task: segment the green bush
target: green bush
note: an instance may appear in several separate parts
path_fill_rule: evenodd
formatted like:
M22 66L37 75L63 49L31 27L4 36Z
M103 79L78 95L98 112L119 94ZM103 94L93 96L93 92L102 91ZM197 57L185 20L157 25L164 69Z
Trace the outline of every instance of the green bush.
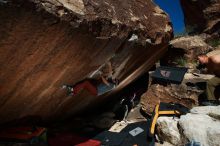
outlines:
M220 39L213 39L209 41L208 44L213 47L216 47L220 45Z
M174 62L178 65L182 67L185 67L187 63L187 60L183 57L179 57L181 58L177 58Z

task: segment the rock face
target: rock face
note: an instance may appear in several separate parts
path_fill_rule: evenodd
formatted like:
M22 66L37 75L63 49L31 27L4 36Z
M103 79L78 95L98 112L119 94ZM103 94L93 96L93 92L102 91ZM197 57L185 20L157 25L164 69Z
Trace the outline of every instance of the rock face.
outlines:
M174 145L181 145L181 136L179 132L179 130L177 126L177 124L179 120L180 119L173 119L173 117L159 117L157 121L157 129L160 129L156 131L158 131L158 136L163 139L160 140L168 142Z
M220 138L219 140L220 132L220 106L206 106L204 107L196 107L191 110L190 113L186 114L187 115L182 115L178 121L174 120L169 121L169 124L163 124L168 122L169 117L166 117L160 118L159 122L157 122L158 126L158 128L157 128L160 133L164 131L164 128L167 129L166 135L163 136L167 137L170 137L171 133L173 133L173 127L178 127L178 130L174 130L179 132L181 136L179 143L182 143L183 145L187 143L187 141L193 141L198 142L203 146L219 146L220 144ZM172 128L163 126L165 125L169 126L170 124ZM170 142L170 138L164 141ZM175 137L177 136L172 136Z
M189 141L193 141L193 140L201 143L201 145L211 146L216 145L214 146L219 145L219 141L220 131L219 133L220 127L220 122L218 121L213 120L212 118L207 115L201 115L187 114L186 116L182 116L180 120L180 126L183 128L184 134L189 140Z
M200 36L194 35L196 36L187 36L174 39L170 42L171 46L173 47L172 51L183 52L182 57L183 57L189 62L195 61L197 60L197 56L201 54L206 54L206 53L211 51L212 49L212 47L207 44ZM174 54L173 55L174 57Z
M126 37L132 33L136 34L138 37L140 42L145 43L148 38L151 42L159 44L163 41L168 41L172 31L172 28L170 24L167 20L167 16L159 7L154 5L151 1L147 1L141 0L140 2L123 0L116 3L114 0L106 0L102 1L98 0L51 0L47 1L41 0L31 0L34 2L41 8L43 8L49 12L61 18L61 19L68 20L74 27L78 27L81 25L90 25L90 31L100 38L105 38L112 37L116 36L122 38Z
M165 13L149 0L133 1L122 0L118 1L110 0L69 0L14 0L10 1L0 1L0 64L1 62L0 71L0 123L32 115L40 116L44 119L53 119L67 117L84 109L98 104L114 93L123 88L149 69L165 52L169 41L172 37L172 30L169 19ZM100 69L107 61L111 61L113 68L113 76L120 80L120 85L112 92L102 97L93 97L87 93L83 93L74 97L66 95L65 91L59 88L64 84L74 84L86 78L90 77ZM128 41L132 35L136 35L137 41Z
M205 107L197 107L192 109L190 113L184 116L181 116L179 123L183 130L184 134L190 140L194 140L200 142L202 146L203 145L212 146L212 145L219 146L220 144L220 140L219 138L220 134L219 129L220 131L220 117L219 119L220 113L220 106L215 107L209 106Z
M166 55L162 60L165 65L176 66L184 66L190 68L195 68L197 60L198 55L205 54L213 50L213 47L206 43L204 39L200 36L199 35L196 35L192 36L184 36L176 38L171 41L170 42L170 46Z
M214 75L197 74L191 73L186 73L181 84L169 84L165 85L153 82L152 80L146 93L143 94L141 98L142 109L148 114L151 115L154 110L155 106L161 102L170 103L170 102L174 103L178 103L183 105L189 108L190 109L195 106L198 105L201 99L199 97L204 91L206 88L206 84L204 83L214 77Z
M179 103L189 108L193 107L192 106L197 104L198 98L198 92L196 91L188 91L188 90L187 86L183 84L179 85L175 85L175 84L164 86L165 85L155 84L151 85L146 93L142 95L141 100L142 108L147 114L151 115L154 110L155 106L161 102L169 103L171 102L175 103Z
M213 50L217 48L220 44L220 0L208 0L204 1L198 0L180 0L181 5L184 13L184 17L186 29L186 33L191 36L184 36L178 37L171 41L170 45L169 50L166 56L163 60L164 64L179 66L184 66L190 68L194 68L197 60L197 55L204 54Z
M220 24L220 0L207 0L203 1L199 0L182 0L180 1L182 6L185 18L185 23L187 28L189 32L196 33L206 32L211 34L217 32L219 32Z

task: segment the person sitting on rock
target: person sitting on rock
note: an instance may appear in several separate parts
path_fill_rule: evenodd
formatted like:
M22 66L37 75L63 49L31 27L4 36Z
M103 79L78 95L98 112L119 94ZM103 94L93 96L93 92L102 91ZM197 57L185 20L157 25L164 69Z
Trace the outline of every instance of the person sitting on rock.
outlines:
M73 86L69 85L63 85L62 88L67 89L69 94L72 95L77 95L80 91L84 89L90 92L92 95L97 96L101 95L111 90L116 87L117 83L118 85L118 81L117 79L113 79L112 76L104 75L101 72L100 74L100 78L96 79L86 79L80 82ZM109 70L111 73L112 75L112 68L110 64L108 64L109 68Z
M216 54L218 55L209 56L209 57L206 55L202 55L198 56L198 61L199 59L200 64L205 65L208 71L208 73L214 74L215 76L211 78L211 79L207 81L207 85L206 90L208 100L216 100L215 94L214 94L216 86L220 85L220 54Z

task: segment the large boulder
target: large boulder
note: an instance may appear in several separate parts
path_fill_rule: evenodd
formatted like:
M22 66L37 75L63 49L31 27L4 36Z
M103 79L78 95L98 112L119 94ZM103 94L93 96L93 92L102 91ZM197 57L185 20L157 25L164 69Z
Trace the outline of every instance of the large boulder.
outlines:
M167 15L156 5L150 0L122 0L118 1L112 0L9 0L0 1L0 64L0 123L34 115L42 118L48 120L67 118L89 107L96 106L110 98L107 98L126 86L148 70L164 53L167 49L168 43L172 36L172 29L170 21ZM74 84L86 78L93 77L109 60L112 64L113 68L113 76L120 80L119 86L113 91L106 94L101 98L92 96L88 92L83 92L76 96L67 96L66 92L60 88L63 84Z
M196 61L198 55L203 54L205 54L213 49L213 48L206 43L200 36L197 35L193 36L185 36L173 39L170 43L173 49L171 50L174 52L176 51L181 52L182 49L183 54L182 54L184 58L188 61Z
M214 48L219 46L220 44L220 0L207 0L203 1L199 0L181 0L181 5L184 13L184 17L186 28L186 32L191 35L198 34L205 39L206 42Z
M161 102L170 103L170 102L174 103L178 103L183 105L189 108L190 109L195 106L199 105L200 100L201 102L200 95L205 92L206 86L206 81L209 80L214 77L214 75L206 74L186 73L181 84L165 84L157 83L153 80L150 80L148 90L142 95L141 100L142 109L148 114L151 115L154 110L155 106Z
M154 110L155 106L161 102L170 103L170 102L175 103L179 103L189 108L191 108L195 105L198 104L198 96L201 92L196 90L192 90L190 91L184 83L180 85L171 84L166 86L158 84L154 84L149 87L146 93L143 94L141 98L142 110L148 114L149 115L151 115Z
M155 145L156 146L174 146L174 145L167 142L160 143L156 142Z
M162 63L167 65L176 66L182 66L187 67L192 69L196 67L197 63L197 59L198 55L205 54L213 50L214 48L205 42L205 38L199 35L195 35L193 36L184 36L178 37L170 41L170 46L166 55L162 60Z
M193 142L192 141L200 143L200 145L205 146L219 146L220 144L220 138L219 140L220 134L220 106L205 106L203 107L195 107L191 109L190 113L181 116L178 120L174 119L170 119L170 117L167 117L159 118L157 124L157 129L159 137L159 139L166 141L171 143L175 145L184 145L189 142ZM178 137L179 144L178 144L174 144L174 140L177 140L177 136L179 137L180 134L180 140ZM175 135L173 135L176 132L180 132ZM163 135L160 134L161 132ZM176 128L177 126L178 130ZM175 132L174 131L175 128Z
M219 32L220 20L220 0L207 0L203 1L199 0L182 0L180 1L183 9L184 14L184 18L187 31L193 33L199 33L204 32L212 34L213 33Z
M189 114L182 116L181 117L179 123L181 127L183 130L184 135L186 136L189 141L193 141L193 140L201 143L201 145L210 146L219 146L220 144L220 138L219 140L220 134L220 121L217 120L207 115L199 114L190 114L189 112Z
M216 115L220 115L220 106L204 106L200 107L195 107L189 111L193 114L197 114L208 115L212 114Z
M175 119L172 117L159 117L157 120L157 129L158 129L157 131L158 135L161 139L160 140L168 142L174 145L180 145L182 142L181 136L179 130L177 126L179 119L175 118Z

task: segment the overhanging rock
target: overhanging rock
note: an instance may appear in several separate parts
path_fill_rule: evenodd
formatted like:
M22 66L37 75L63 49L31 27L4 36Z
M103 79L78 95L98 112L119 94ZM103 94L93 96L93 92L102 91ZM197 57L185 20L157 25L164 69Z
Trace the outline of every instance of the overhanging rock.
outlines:
M180 0L181 5L183 10L185 23L186 25L186 30L190 33L200 33L204 32L210 34L218 34L220 30L220 0L207 0L203 1L197 0Z
M91 97L84 93L74 97L65 95L67 94L60 87L64 84L73 84L88 77L105 63L109 60L113 63L114 74L121 82L114 92L116 92L127 85L149 69L165 52L169 41L172 37L172 27L167 15L150 0L118 0L120 1L111 0L11 0L0 4L0 71L0 123L32 115L36 115L48 119L59 117L66 117L78 112L103 100L108 96L112 95L113 91L102 97Z

